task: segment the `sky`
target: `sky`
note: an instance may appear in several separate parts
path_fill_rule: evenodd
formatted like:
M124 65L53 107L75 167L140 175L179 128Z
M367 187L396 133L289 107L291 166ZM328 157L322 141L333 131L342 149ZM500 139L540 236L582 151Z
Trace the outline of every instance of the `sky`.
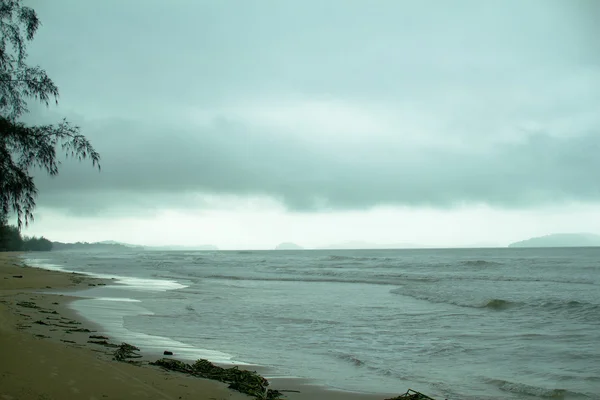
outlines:
M489 245L504 246L513 241L556 232L600 232L600 29L600 2L580 0L460 0L455 2L394 0L213 1L189 0L104 0L100 3L77 0L28 0L44 24L29 48L29 62L43 66L61 89L59 106L33 107L28 122L53 123L65 118L80 126L102 156L100 173L89 164L65 159L58 178L35 172L39 193L34 223L24 232L61 241L115 240L146 245L215 245L223 249L267 249L289 241L311 248L352 241L386 244L407 243L448 247Z

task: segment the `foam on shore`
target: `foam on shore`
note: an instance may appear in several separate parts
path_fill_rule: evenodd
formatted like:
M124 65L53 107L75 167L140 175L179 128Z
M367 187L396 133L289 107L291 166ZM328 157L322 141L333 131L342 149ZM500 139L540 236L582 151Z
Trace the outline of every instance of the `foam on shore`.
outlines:
M150 358L155 358L166 350L173 352L179 359L193 361L203 358L219 364L242 365L252 365L234 359L230 354L215 350L197 348L188 344L166 337L146 334L129 330L125 326L125 318L133 316L154 314L140 305L141 301L131 297L125 297L133 291L143 291L148 292L174 290L188 287L173 280L153 279L148 279L70 270L55 264L45 263L34 260L25 260L27 264L33 267L49 270L68 273L75 273L109 281L115 283L100 287L94 287L71 294L81 299L72 302L67 306L79 315L100 327L103 333L119 341L133 343L141 349L144 354Z

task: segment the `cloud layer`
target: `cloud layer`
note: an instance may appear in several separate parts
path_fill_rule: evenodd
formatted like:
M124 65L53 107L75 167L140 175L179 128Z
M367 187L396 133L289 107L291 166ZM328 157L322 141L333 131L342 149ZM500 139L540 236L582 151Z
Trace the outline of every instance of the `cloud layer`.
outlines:
M467 204L486 204L496 207L523 208L574 201L597 203L600 199L599 167L600 129L600 31L592 19L600 10L597 2L528 1L485 2L463 1L457 3L380 1L375 5L357 1L249 2L226 3L197 1L89 2L58 0L51 4L34 1L44 25L31 49L31 58L45 67L61 87L61 108L40 112L31 118L54 119L63 114L81 125L103 156L103 171L99 174L86 166L65 162L59 178L39 177L40 205L65 209L76 213L95 213L126 204L143 208L198 206L203 195L264 196L274 198L293 210L367 209L378 205L449 207Z

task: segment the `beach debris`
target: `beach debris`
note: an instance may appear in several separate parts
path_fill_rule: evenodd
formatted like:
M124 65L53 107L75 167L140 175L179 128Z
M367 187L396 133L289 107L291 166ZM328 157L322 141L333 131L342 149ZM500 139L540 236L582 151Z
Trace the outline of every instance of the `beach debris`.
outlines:
M268 389L267 392L265 399L268 400L275 400L280 399L284 396L282 392L278 390L272 389ZM301 391L293 391L298 393Z
M67 343L76 343L75 341L63 339L60 339L60 341Z
M73 329L69 329L64 332L70 333L77 332L87 332L85 333L95 332L85 328L77 328Z
M136 358L141 358L142 356L136 352L141 350L137 347L124 342L114 351L113 355L113 359L119 361L123 362L127 362L136 365L141 365L141 363L132 361L129 359Z
M99 335L90 335L89 338L92 339L99 339L108 340L109 338L105 336Z
M57 327L63 328L74 329L73 325L68 325L57 323L53 324L51 324ZM63 322L59 320L58 322Z
M51 325L41 320L36 320L38 321L34 321L33 323L41 325Z
M36 309L40 309L39 308L34 302L28 301L20 301L22 302L18 302L17 305L23 307Z
M163 355L168 355L172 356L173 354L173 352L166 350L163 352Z
M396 397L392 398L384 399L387 400L434 400L434 399L424 394L414 390L408 388L407 392Z
M149 364L162 367L169 370L190 374L198 377L220 381L229 384L229 388L246 394L262 400L273 400L281 398L282 393L276 390L268 389L269 384L268 380L255 372L240 369L236 366L229 368L225 368L215 365L209 361L204 359L199 359L192 366L181 361L167 358L163 358Z
M119 346L119 345L112 343L109 342L105 340L88 340L87 343L89 343L101 345L108 347L118 348Z
M166 358L162 358L154 362L150 362L150 364L162 367L169 370L174 371L192 374L195 373L190 365L178 360L170 359Z
M54 315L58 314L58 312L54 310L54 311L41 310L38 312L48 314L56 314Z
M23 278L23 275L13 275L13 278Z
M69 325L81 325L81 323L77 321L73 320L69 320L63 317L61 321L61 323Z
M41 334L36 334L35 337L42 338L50 338L50 336L48 336Z

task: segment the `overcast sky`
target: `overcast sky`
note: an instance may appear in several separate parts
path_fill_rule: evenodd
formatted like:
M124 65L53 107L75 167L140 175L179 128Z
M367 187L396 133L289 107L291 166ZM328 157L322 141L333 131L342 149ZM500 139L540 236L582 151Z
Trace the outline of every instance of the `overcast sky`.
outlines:
M600 25L600 2L594 0L400 1L308 0L296 1L102 0L29 0L44 24L30 47L30 61L44 66L61 90L60 106L34 109L28 120L52 122L64 117L80 125L102 156L101 174L85 163L65 162L58 178L37 177L40 192L35 224L26 232L64 241L110 239L143 244L213 244L223 248L271 248L284 240L310 247L355 240L382 243L415 243L445 246L502 245L531 236L556 232L600 232Z

